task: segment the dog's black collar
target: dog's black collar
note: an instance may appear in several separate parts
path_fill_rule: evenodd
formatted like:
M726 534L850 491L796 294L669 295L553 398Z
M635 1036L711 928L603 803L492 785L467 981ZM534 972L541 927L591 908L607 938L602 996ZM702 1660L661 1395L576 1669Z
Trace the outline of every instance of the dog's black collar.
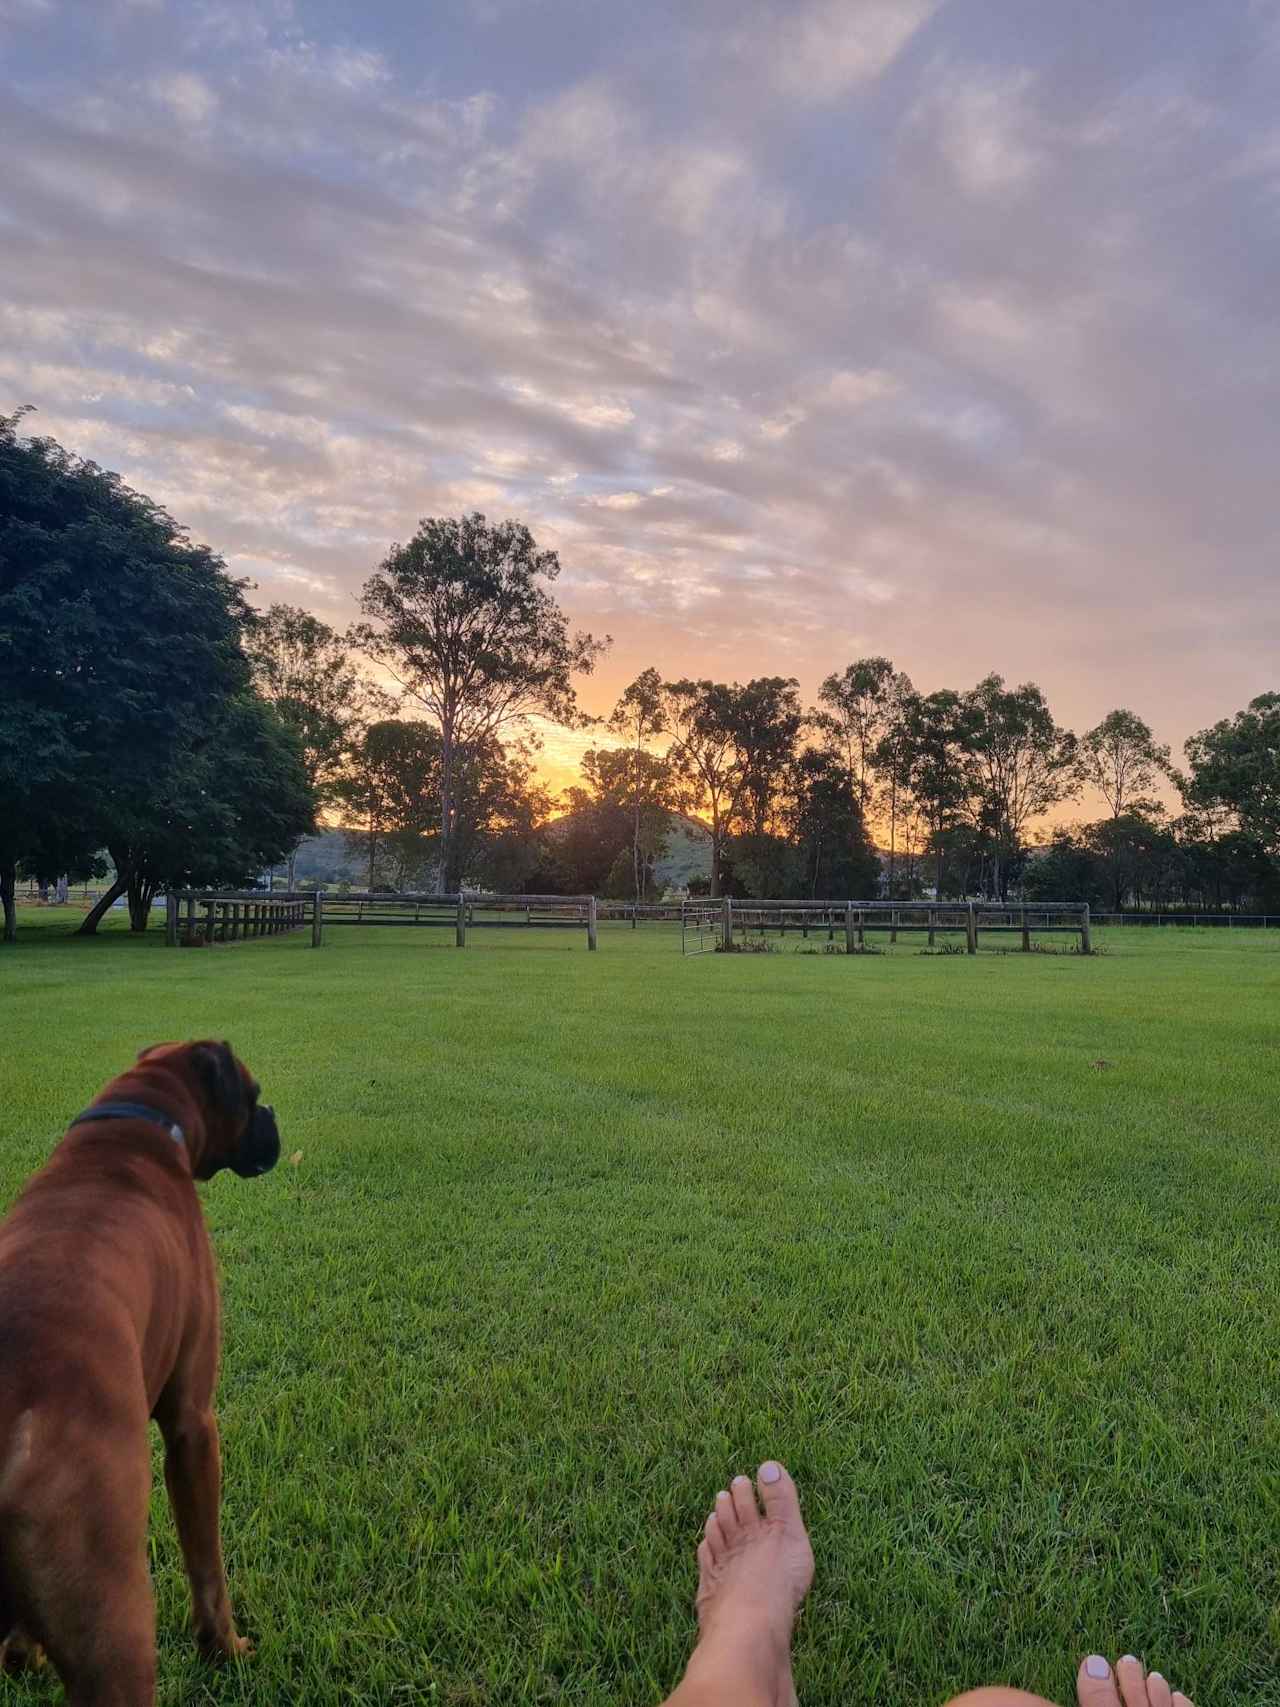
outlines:
M79 1114L70 1125L74 1126L89 1122L113 1119L141 1119L163 1127L174 1141L180 1145L185 1144L185 1134L182 1126L168 1115L150 1105L128 1102L108 1102L93 1106Z

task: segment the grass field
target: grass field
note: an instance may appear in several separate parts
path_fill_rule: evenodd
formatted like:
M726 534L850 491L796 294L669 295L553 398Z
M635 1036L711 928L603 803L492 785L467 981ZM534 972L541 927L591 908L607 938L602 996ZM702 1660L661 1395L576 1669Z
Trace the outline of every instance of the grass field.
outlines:
M196 952L165 952L159 935L65 941L63 918L22 914L24 941L0 954L5 1093L0 1108L0 1201L5 1205L88 1096L147 1042L226 1035L257 1073L302 1164L250 1183L225 1175L203 1190L223 1270L225 1529L234 1603L259 1652L245 1667L209 1675L191 1657L176 1540L160 1497L153 1532L164 1701L654 1704L675 1681L690 1642L694 1539L718 1486L773 1453L801 1480L819 1568L796 1650L802 1704L934 1704L956 1689L1003 1677L1064 1700L1082 1650L1140 1653L1204 1706L1280 1703L1280 1169L1276 1149L1280 932L1099 932L1103 956L922 957L913 943L885 956L681 957L670 930L603 926L596 956L576 933L482 933L461 953L446 932L333 930L318 953L305 935ZM8 1687L15 1703L52 1700L52 1681Z

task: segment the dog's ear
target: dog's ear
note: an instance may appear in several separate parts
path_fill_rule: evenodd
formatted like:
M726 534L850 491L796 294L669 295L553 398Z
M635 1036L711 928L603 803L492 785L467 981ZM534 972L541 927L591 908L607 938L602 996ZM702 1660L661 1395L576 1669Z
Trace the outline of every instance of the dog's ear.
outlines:
M246 1101L243 1081L230 1045L226 1041L219 1043L202 1043L192 1046L191 1061L212 1108L220 1113L233 1117L241 1113Z

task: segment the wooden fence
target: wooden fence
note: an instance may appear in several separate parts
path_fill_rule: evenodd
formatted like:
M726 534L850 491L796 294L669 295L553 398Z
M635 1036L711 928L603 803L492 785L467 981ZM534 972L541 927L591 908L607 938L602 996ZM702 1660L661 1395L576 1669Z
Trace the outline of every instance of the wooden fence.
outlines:
M1090 908L1080 903L1001 904L981 902L719 900L635 907L628 903L599 905L595 897L546 895L330 893L319 891L277 893L173 891L166 897L166 943L171 946L234 942L311 927L311 946L322 947L326 926L452 928L458 948L465 946L468 931L479 929L585 929L589 951L597 950L600 915L637 926L641 919L682 923L682 946L686 946L688 909L715 918L720 948L733 950L738 936L771 932L841 939L849 952L864 946L868 935L924 934L932 947L940 936L963 935L968 954L977 953L980 935L1018 935L1022 951L1031 952L1034 937L1063 934L1078 936L1082 953L1092 952Z
M977 953L980 934L1019 935L1021 950L1031 953L1033 936L1068 934L1079 937L1081 953L1092 953L1090 908L1086 903L1001 904L970 902L736 900L728 897L718 903L720 948L732 951L738 935L794 932L804 938L823 934L830 943L841 938L848 953L864 946L868 933L887 934L891 944L902 934L924 934L932 947L940 935L964 935L967 953ZM707 901L687 904L705 910Z
M211 892L171 891L166 897L166 945L172 947L206 945L258 938L312 926L312 946L319 946L320 893L266 894L259 892Z
M586 931L588 950L597 950L597 906L593 896L541 896L535 895L335 893L316 891L267 894L259 892L212 893L176 890L166 899L166 941L169 946L236 941L311 926L313 948L323 946L325 928L333 925L453 928L457 947L465 947L468 929L525 929L565 928Z

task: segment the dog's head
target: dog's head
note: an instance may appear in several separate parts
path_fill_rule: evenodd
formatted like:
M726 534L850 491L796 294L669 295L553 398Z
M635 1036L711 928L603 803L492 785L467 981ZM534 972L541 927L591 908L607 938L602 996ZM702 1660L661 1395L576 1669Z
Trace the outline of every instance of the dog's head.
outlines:
M253 1177L273 1169L280 1155L280 1138L272 1107L259 1103L260 1085L226 1042L199 1041L190 1043L154 1045L140 1053L139 1063L163 1064L166 1069L179 1073L202 1113L206 1135L199 1155L193 1158L193 1177L205 1181L226 1167L243 1177Z

